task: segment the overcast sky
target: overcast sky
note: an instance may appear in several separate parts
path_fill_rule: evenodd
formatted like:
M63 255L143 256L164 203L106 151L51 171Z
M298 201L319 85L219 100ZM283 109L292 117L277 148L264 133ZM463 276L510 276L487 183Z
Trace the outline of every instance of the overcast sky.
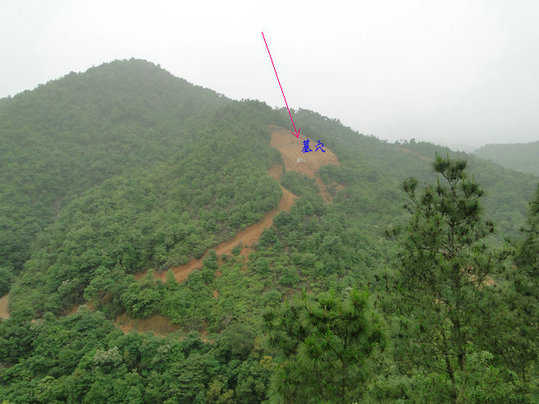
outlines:
M290 107L310 109L340 121L360 132L392 141L413 138L447 145L456 149L471 150L485 143L509 143L539 140L539 0L495 1L456 0L336 1L201 1L54 1L0 0L0 97L12 95L73 71L78 72L107 61L132 57L145 59L160 65L175 75L235 99L258 99L277 107L285 106L260 32L265 34Z

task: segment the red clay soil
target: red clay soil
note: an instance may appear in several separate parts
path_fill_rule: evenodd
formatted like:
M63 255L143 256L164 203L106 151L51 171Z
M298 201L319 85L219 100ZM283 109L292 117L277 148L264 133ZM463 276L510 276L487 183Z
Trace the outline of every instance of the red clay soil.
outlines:
M334 153L326 147L324 147L325 153L319 150L315 152L315 143L310 143L311 152L303 153L303 142L308 136L305 139L301 134L299 139L294 136L287 130L274 126L269 126L272 133L271 145L281 152L285 165L286 171L291 171L301 173L311 178L314 178L320 189L320 194L323 198L325 202L331 202L332 198L326 186L319 176L318 171L322 166L331 165L340 165L339 161ZM316 140L309 139L313 142Z
M64 316L68 316L73 314L77 312L80 307L84 305L89 310L93 312L97 311L96 310L92 303L86 302L85 303L79 304L70 309L69 311L65 312Z
M63 315L67 316L71 315L77 312L81 305L77 305L75 306L68 311L64 313L66 314ZM91 309L90 309L90 310L94 311Z
M339 165L339 161L331 151L325 147L326 152L315 151L308 153L302 153L302 139L297 139L286 130L275 126L271 126L272 136L271 145L281 152L286 170L302 173L315 180L320 187L320 193L326 202L331 202L331 196L318 174L318 170L325 165ZM252 247L259 239L263 231L272 226L275 215L282 211L288 211L294 203L296 196L281 186L282 197L277 208L266 214L262 220L241 231L234 237L218 245L214 249L218 255L229 254L235 246L241 243L243 247L240 253L244 258L244 270L246 270L247 256L253 251ZM115 323L125 334L134 329L139 332L151 332L162 336L176 331L179 327L158 313L146 319L132 319L124 313L116 319ZM173 272L177 282L182 282L193 270L202 266L202 259L194 259L184 265L170 268ZM9 318L8 304L9 294L0 298L0 318ZM280 181L283 170L282 165L275 165L269 169L269 175ZM166 273L155 273L156 278L165 279ZM136 278L140 279L145 276L147 272L136 273ZM76 306L65 315L74 314L80 306ZM218 291L214 290L213 296L218 299ZM220 270L215 274L220 277ZM337 185L337 189L343 188ZM204 330L201 335L204 337Z
M64 316L68 316L74 314L78 311L81 306L85 306L86 308L92 312L95 312L96 310L92 303L86 302L85 303L79 304L75 306L68 311L63 314Z
M173 324L166 318L160 314L156 314L148 318L142 319L137 319L129 317L126 312L116 318L114 325L118 328L125 334L129 333L131 330L135 330L140 333L151 332L160 336L164 336L177 330L178 326ZM77 312L82 305L77 305L65 313L65 317L71 315ZM95 311L94 307L88 303L83 304L91 311Z
M8 303L9 305L9 294L7 294L0 298L0 318L3 319L8 319L10 316Z
M208 335L207 330L207 323L205 322L202 330L200 333L200 338L203 342L208 343L214 344L216 342L212 339L210 339L206 336Z

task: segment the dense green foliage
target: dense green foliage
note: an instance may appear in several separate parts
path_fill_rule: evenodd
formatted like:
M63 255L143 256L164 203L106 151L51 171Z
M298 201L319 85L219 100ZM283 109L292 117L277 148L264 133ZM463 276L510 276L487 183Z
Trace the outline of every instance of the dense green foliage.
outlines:
M519 144L493 144L485 145L473 152L476 155L482 158L490 160L503 166L504 167L523 172L539 175L539 160L537 156L539 156L539 141Z
M461 152L452 152L447 148L424 142L412 142L394 145L398 150L402 150L412 159L419 159L424 161L418 169L410 167L403 173L394 173L403 179L412 175L420 180L424 178L434 181L435 176L428 161L433 161L435 154L446 155L454 159L462 159L467 161L467 165L475 180L482 185L484 192L482 204L486 214L495 224L495 229L502 238L506 236L517 237L524 222L527 214L527 206L526 202L532 199L535 186L537 182L537 176L526 174L515 173L500 166Z
M273 402L290 402L315 403L332 401L345 403L361 397L368 377L365 364L376 348L383 344L383 336L379 320L367 309L368 299L366 294L361 294L356 290L352 290L344 301L337 298L334 293L320 296L319 301L309 301L304 294L302 302L287 305L279 312L271 311L265 314L266 323L271 335L269 340L272 346L280 350L282 355L273 375L270 390Z
M280 153L270 146L269 124L287 126L288 114L255 101L235 102L176 78L146 61L117 61L60 79L0 103L0 207L0 295L10 290L10 319L0 322L0 399L12 402L212 402L312 401L449 402L453 401L488 402L531 401L537 352L537 195L530 214L525 208L537 186L537 177L508 170L490 162L425 143L388 144L357 133L313 112L301 110L294 115L305 135L321 141L337 155L341 165L321 167L320 175L334 197L331 205L323 201L315 181L297 173L284 172L280 183L298 197L289 212L278 213L245 262L238 245L231 256L218 256L211 249L277 207L281 194L278 182L268 175L269 168L282 162ZM180 328L166 338L134 333L123 335L111 322L121 313L150 320L159 313ZM163 283L151 274L204 256L202 267L178 284L170 271ZM411 175L419 180L405 189L430 198L416 200L429 214L402 209L402 182ZM407 254L399 261L399 243L385 236L386 229L406 228ZM86 301L93 309L65 316L70 309ZM490 217L494 233L485 238L483 223ZM487 274L495 279L495 287L481 285ZM433 171L432 160L438 151L450 159L437 159ZM445 250L444 237L451 237L451 255ZM149 270L148 276L135 281L134 273ZM283 372L293 376L285 385L280 382ZM512 237L512 245L501 250L505 237ZM432 254L421 254L419 246L430 246ZM436 182L437 171L449 180ZM526 232L518 238L527 217ZM454 220L458 226L439 225Z
M269 134L262 125L243 125L244 120L222 121L218 113L198 135L201 142L187 146L169 163L134 172L128 177L115 177L73 199L62 211L55 222L47 228L46 233L37 238L35 251L25 265L25 269L13 291L12 304L15 309L40 314L43 310L58 313L76 303L80 303L85 289L92 282L100 284L115 270L128 274L151 268L164 269L176 264L184 263L193 256L200 257L204 251L232 235L239 229L257 221L278 204L280 191L275 181L267 175L267 169L281 158L277 152L266 146ZM238 111L237 106L229 105L220 114L232 115ZM37 284L30 296L26 289L27 284ZM107 288L98 287L103 293L111 293ZM122 293L115 281L116 294ZM230 155L242 157L231 160ZM92 296L92 292L87 290L87 296ZM121 296L113 296L124 302Z
M496 320L489 312L497 292L496 285L484 286L500 273L503 266L504 254L496 254L488 249L485 238L493 232L492 222L482 220L480 199L484 192L475 181L467 177L465 161L444 159L437 155L434 165L435 170L440 176L435 186L427 186L419 196L416 192L417 181L414 177L404 181L404 189L412 201L407 207L413 215L407 227L406 235L403 239L400 256L402 266L398 283L402 331L405 335L407 356L419 365L427 358L440 358L439 363L431 363L431 369L447 377L453 386L449 396L459 402L469 402L477 392L470 393L468 383L477 383L477 380L469 380L466 374L471 355L478 345L485 333L498 332ZM492 399L494 386L488 386L486 380L482 387L487 385ZM505 394L495 400L501 400Z
M196 87L147 62L139 61L118 61L87 70L84 74L71 73L63 78L18 95L0 105L0 181L2 185L0 196L1 215L0 226L0 271L18 274L29 255L29 249L35 235L43 230L74 197L116 175L127 174L140 168L148 168L174 157L181 150L196 141L200 126L216 108L230 102L212 91Z
M539 349L539 287L538 283L539 277L539 185L536 191L535 198L531 201L529 216L526 225L523 230L524 237L514 245L513 257L513 269L504 273L506 282L514 287L504 289L502 304L497 306L501 309L498 316L499 321L503 324L506 332L501 334L496 338L491 338L489 343L497 347L503 356L504 362L514 370L522 380L527 381L533 380Z
M188 334L182 339L171 337L164 339L158 337L133 333L125 336L99 313L92 313L82 307L76 314L60 319L49 314L38 324L18 324L11 319L0 324L0 352L3 367L0 377L0 394L2 399L15 403L41 402L46 403L70 402L75 403L92 403L121 402L125 403L230 402L232 397L239 402L260 402L265 396L270 373L268 366L261 359L261 349L253 345L245 347L245 338L250 338L249 329L236 325L211 344L202 342L197 333Z

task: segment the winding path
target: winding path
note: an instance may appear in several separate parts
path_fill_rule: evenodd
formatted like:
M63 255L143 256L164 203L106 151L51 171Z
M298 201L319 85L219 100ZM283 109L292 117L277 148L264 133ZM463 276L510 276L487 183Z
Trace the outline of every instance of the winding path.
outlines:
M289 210L297 197L281 185L282 196L277 208L267 213L262 220L246 228L238 233L232 238L223 242L214 248L218 256L231 253L235 246L241 243L243 247L240 254L246 256L252 251L251 246L258 241L263 231L272 226L274 216L280 212ZM169 268L171 269L177 282L182 282L194 270L202 267L202 262L207 253L201 259L193 259L186 264ZM282 165L275 165L269 171L269 175L279 181L282 173ZM164 280L166 276L167 270L159 273L155 272L155 277L159 279ZM147 272L137 273L135 278L140 279L145 276Z
M282 155L285 170L298 172L316 180L320 188L320 193L326 202L331 202L331 196L318 174L319 167L326 165L339 165L338 159L327 147L325 152L302 153L302 140L291 136L288 130L275 126L268 127L272 133L271 145L277 149ZM233 248L241 243L243 248L239 254L244 257L245 265L249 254L252 250L252 246L258 242L263 231L273 226L273 218L280 212L290 210L297 197L281 185L282 196L277 208L267 213L263 219L239 232L232 238L223 242L214 248L218 256L225 254L231 254ZM115 323L125 334L133 329L140 332L146 332L151 331L159 335L164 335L177 329L177 326L171 324L169 320L160 315L156 315L146 319L131 319L125 314L116 319ZM191 272L202 267L203 256L201 259L193 259L186 264L170 268L173 272L177 282L181 282L186 279ZM8 306L9 294L0 298L0 318L9 318ZM269 169L268 174L274 178L280 183L281 176L283 172L283 165L278 164ZM159 279L165 280L167 271L158 273L154 270L154 276ZM142 279L149 271L144 271L135 275L135 279ZM218 291L214 290L214 298L218 298ZM76 311L77 307L65 315L71 314ZM219 269L215 276L221 275Z
M268 126L272 134L271 145L281 153L286 170L300 173L314 179L319 186L321 195L326 202L331 202L331 196L326 186L319 176L318 171L323 165L339 165L339 161L332 151L325 147L325 152L315 151L308 153L302 153L303 141L290 135L289 131L276 126ZM297 197L281 185L282 196L277 208L266 214L262 220L246 228L238 233L232 238L223 242L214 248L218 256L225 254L230 254L234 247L241 243L244 247L239 254L245 257L252 251L252 247L259 239L263 231L272 226L275 215L282 211L288 211ZM175 280L180 283L187 278L189 274L201 266L207 251L201 259L191 259L188 263L170 268L174 274ZM280 181L283 170L283 165L275 165L269 169L269 175ZM168 271L154 272L155 279L165 280ZM135 275L136 279L141 280L149 272L145 271Z

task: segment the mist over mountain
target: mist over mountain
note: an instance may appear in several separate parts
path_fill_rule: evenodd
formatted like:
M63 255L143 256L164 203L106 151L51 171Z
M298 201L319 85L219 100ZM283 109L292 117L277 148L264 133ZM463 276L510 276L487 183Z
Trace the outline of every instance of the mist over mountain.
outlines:
M517 171L539 175L539 141L534 142L517 144L494 144L484 145L472 153L482 158L490 160L503 166Z
M520 173L484 159L425 142L390 143L352 131L338 121L304 109L291 112L302 136L298 140L290 134L288 112L254 100L233 101L211 90L195 86L144 60L120 60L68 75L0 102L0 290L2 310L0 324L0 398L9 402L281 402L289 398L301 402L342 401L530 402L536 347L536 296L537 172Z

